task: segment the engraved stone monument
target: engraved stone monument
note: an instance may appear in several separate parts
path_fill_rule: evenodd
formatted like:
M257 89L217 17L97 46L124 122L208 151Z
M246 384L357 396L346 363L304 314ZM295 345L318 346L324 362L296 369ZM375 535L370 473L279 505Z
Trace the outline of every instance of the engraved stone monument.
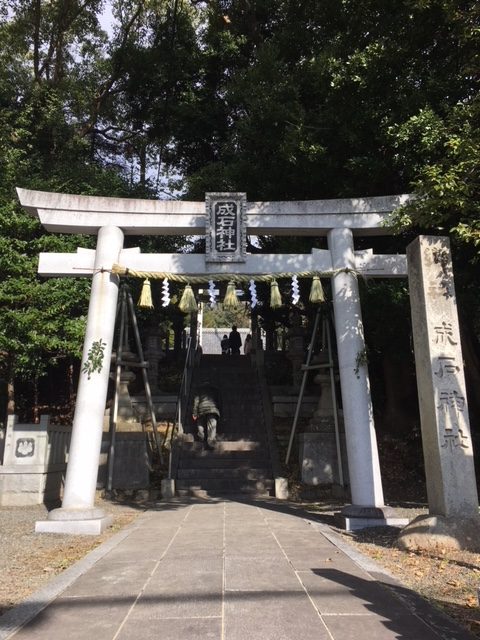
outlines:
M438 546L473 548L479 544L478 533L478 502L459 329L450 250L448 238L441 237L419 236L407 249L410 295L418 390L429 509L429 516L418 518L402 531L399 541L406 548L434 548Z

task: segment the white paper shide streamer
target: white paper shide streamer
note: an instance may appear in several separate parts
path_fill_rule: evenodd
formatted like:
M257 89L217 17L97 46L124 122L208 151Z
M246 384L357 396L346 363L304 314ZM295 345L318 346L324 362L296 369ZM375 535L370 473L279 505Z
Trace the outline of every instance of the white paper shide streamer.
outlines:
M209 296L209 305L212 309L213 308L215 307L217 303L216 294L215 284L213 280L209 280L208 294Z
M297 305L300 299L298 277L295 275L292 276L291 288L292 304Z
M163 307L167 307L170 303L169 281L166 277L163 281L162 286L162 305Z
M251 298L251 308L254 308L257 304L258 303L256 287L255 281L252 278L249 282L249 290Z

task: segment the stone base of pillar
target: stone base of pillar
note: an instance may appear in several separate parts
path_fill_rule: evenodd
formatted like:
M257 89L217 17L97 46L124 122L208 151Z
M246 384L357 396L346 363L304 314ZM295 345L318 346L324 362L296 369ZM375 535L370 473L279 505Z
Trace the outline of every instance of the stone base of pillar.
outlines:
M438 551L442 549L468 550L475 552L480 552L480 540L478 534L480 527L480 518L474 516L470 518L446 518L442 516L423 515L416 518L400 532L397 542L397 546L402 549L413 551L421 550L432 551Z
M280 500L288 500L289 496L288 482L287 478L281 477L275 477L275 497Z
M348 505L334 516L336 526L347 531L353 531L365 528L383 526L390 526L403 527L409 524L408 518L400 518L392 507L383 506L383 507L352 505Z
M114 522L112 516L106 515L103 509L96 508L76 509L59 508L50 512L46 521L37 521L35 525L35 533L54 533L74 535L99 535L109 526Z
M170 478L165 478L161 480L161 495L162 499L171 499L175 497L175 480Z

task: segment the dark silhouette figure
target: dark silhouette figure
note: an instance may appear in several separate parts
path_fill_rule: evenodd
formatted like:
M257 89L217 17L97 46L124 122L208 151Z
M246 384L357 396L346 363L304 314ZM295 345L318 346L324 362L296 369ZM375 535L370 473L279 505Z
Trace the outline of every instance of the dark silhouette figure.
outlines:
M229 343L231 351L231 354L240 354L240 349L242 345L241 337L235 325L233 325L229 337Z
M221 341L221 349L222 355L228 355L230 352L230 345L228 336L225 333Z

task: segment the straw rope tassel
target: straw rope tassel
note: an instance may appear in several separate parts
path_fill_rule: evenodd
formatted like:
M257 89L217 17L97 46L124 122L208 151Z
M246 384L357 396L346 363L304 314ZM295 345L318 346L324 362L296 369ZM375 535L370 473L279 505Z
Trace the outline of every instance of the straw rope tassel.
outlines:
M146 278L143 283L142 290L138 301L137 306L141 308L148 308L152 309L154 306L152 301L151 286L150 279Z
M309 301L313 303L319 303L324 302L325 298L323 288L319 276L314 276L312 282L309 298Z
M239 301L236 292L236 287L235 282L231 280L228 284L223 304L225 308L235 309L239 305Z
M182 312L186 314L196 312L197 310L197 304L191 285L187 284L184 289L181 299L178 306Z
M270 301L270 307L273 309L282 306L281 293L280 295L279 287L277 282L274 278L271 282Z

